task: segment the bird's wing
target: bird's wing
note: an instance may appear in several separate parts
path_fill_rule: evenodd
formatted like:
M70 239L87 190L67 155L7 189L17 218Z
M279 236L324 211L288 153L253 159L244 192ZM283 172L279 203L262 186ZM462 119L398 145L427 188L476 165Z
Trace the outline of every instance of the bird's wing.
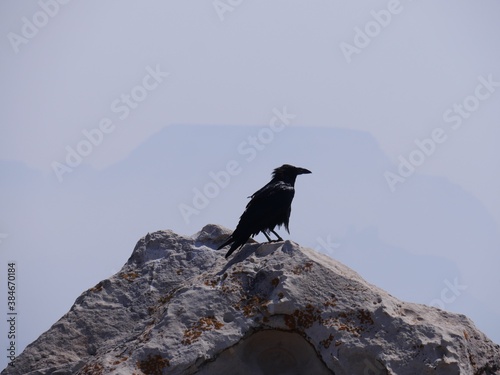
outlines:
M291 204L294 194L294 187L289 184L279 181L277 182L271 182L266 185L253 194L251 198L246 207L247 209L253 207L258 207L258 209L264 209L265 207L270 205L278 207L286 207Z
M281 224L289 221L284 217L290 213L289 208L294 196L294 188L289 184L279 181L270 183L265 186L252 195L252 197L240 219L238 227L244 228L248 228L252 234L256 234L260 231Z
M248 198L252 198L251 199L246 206L248 209L248 206L255 200L259 200L261 196L262 197L268 195L271 189L276 185L276 181L271 181L254 193Z

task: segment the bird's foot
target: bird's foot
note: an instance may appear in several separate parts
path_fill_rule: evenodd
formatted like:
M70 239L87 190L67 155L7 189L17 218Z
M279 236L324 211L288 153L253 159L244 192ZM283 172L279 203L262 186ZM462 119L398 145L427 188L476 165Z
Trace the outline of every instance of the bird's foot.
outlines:
M277 241L276 239L275 242L283 241L283 240L280 235L273 230L270 231L277 237Z
M268 243L274 243L284 241L282 238L278 238L278 239L269 240Z

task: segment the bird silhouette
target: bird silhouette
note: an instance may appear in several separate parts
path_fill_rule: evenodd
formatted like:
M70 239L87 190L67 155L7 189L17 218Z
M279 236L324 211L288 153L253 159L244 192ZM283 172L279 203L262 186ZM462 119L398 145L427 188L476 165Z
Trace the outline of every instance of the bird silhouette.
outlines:
M272 242L269 235L271 231L277 237L277 241L284 240L274 231L275 227L284 225L289 234L289 221L291 210L291 205L295 192L294 186L297 175L312 173L309 170L286 164L273 170L271 181L253 194L243 213L235 230L218 249L221 249L231 243L231 246L225 257L229 257L235 250L243 246L249 238L254 236L261 232L265 235L268 241Z

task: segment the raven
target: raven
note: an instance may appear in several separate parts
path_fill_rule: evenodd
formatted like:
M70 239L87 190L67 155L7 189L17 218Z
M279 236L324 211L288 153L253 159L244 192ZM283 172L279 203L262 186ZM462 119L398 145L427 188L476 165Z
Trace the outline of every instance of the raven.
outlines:
M297 175L311 173L309 170L286 164L273 170L271 181L253 194L243 213L235 230L218 249L219 250L227 245L232 243L230 248L225 257L230 256L236 249L241 247L246 243L249 238L254 236L261 232L265 235L268 241L272 242L269 236L269 231L275 234L278 242L284 240L273 230L277 226L284 225L289 234L289 219L291 211L291 205L295 192L294 185Z

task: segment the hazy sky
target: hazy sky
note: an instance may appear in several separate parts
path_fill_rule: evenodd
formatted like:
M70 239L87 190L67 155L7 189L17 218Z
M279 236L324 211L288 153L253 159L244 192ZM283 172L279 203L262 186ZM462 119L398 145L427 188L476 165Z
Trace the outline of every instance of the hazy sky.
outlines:
M17 262L17 354L63 315L82 292L118 271L127 260L141 235L165 228L191 235L210 222L234 228L249 196L269 180L272 169L286 162L310 169L314 174L298 177L289 235L280 230L282 236L326 253L353 268L367 280L406 301L429 304L468 315L493 341L500 342L498 289L500 285L500 148L500 50L498 46L500 4L496 1L377 1L373 2L228 0L204 1L23 1L5 0L0 3L0 173L0 295L0 311L7 320L7 266L10 261ZM0 325L0 347L7 352L7 323ZM1 356L1 367L9 360Z

